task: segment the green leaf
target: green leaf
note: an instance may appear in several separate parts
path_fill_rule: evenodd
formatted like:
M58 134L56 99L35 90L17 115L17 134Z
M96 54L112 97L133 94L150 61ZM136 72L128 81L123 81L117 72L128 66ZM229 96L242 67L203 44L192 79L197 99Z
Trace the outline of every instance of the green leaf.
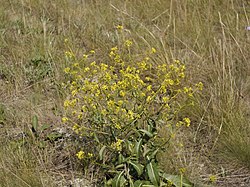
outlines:
M37 133L38 129L38 118L35 114L32 119L32 131L33 133Z
M41 132L49 128L51 126L47 124L43 124L45 125L42 125L40 131L41 129Z
M143 181L139 180L138 180L134 182L134 187L143 187L141 186L145 183Z
M47 137L50 141L56 141L57 139L62 137L62 134L56 133L50 133L52 134L48 134Z
M137 180L136 182L135 180L134 187L141 187L145 186L148 187L156 187L150 183L150 181L141 180Z
M124 162L125 160L124 156L120 153L118 156L118 164L120 164Z
M137 130L145 134L150 138L152 138L154 135L148 131L144 129L141 129Z
M165 179L173 183L176 187L180 187L182 183L182 187L192 187L193 185L189 180L185 178L178 175L172 175L164 173L163 172L162 177Z
M101 160L103 160L104 151L106 147L105 145L100 149L99 154L100 161Z
M137 158L138 159L140 155L141 145L142 147L142 140L144 139L140 138L138 142L135 143L135 146L134 151Z
M116 165L115 168L116 169L124 168L124 164L118 164L120 165Z
M153 134L154 133L156 132L156 124L154 120L150 118L147 120L148 126L148 131Z
M94 138L96 141L96 142L100 143L100 142L97 135L95 134L97 133L93 133L94 137Z
M112 180L114 179L110 179L107 181L105 181L104 187L108 187L112 186Z
M146 146L144 146L143 157L149 157L147 155L150 153L151 149L150 149ZM150 159L149 158L149 160L150 160Z
M155 186L159 186L160 180L158 169L156 163L154 161L150 161L147 165L146 167L147 169L147 173L150 180Z
M125 143L127 150L129 150L130 153L133 153L133 143L131 141L127 140L126 139Z
M157 186L150 184L144 184L146 185L142 185L142 187L158 187L158 184Z
M129 160L129 164L133 166L133 167L137 172L139 176L143 173L144 166L141 164L136 162L130 161Z
M156 157L157 152L158 154L159 149L160 148L157 149L151 153L150 153L149 157L150 161L151 159L155 159Z
M125 171L121 171L121 172L117 174L114 178L112 182L112 187L123 187L125 185L126 181L126 180L123 174L124 172Z

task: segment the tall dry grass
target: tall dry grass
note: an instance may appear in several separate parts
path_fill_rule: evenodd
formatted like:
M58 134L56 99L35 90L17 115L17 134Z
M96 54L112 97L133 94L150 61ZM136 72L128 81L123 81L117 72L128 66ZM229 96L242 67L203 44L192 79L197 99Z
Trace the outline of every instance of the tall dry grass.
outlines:
M198 0L194 1L186 0L163 0L153 1L147 0L141 1L135 0L129 1L107 0L56 0L52 1L34 0L0 0L0 102L2 110L0 116L1 130L26 129L30 124L31 118L35 113L43 123L48 123L54 126L60 126L60 117L62 113L62 101L65 94L60 85L64 78L61 70L67 65L64 60L64 38L69 39L72 48L80 54L95 48L97 53L96 60L105 61L104 57L110 47L119 40L115 30L116 25L124 25L126 37L132 38L140 49L156 47L158 56L154 60L168 63L173 59L179 59L187 65L188 76L186 80L187 84L202 81L205 87L202 95L196 97L195 108L184 111L191 116L193 123L190 130L182 132L177 141L181 143L185 142L184 147L172 146L169 152L162 156L163 168L170 172L177 172L179 167L187 167L191 178L201 180L199 175L207 175L213 173L219 173L216 161L223 159L249 166L250 148L250 141L249 137L250 129L249 122L250 60L250 31L246 31L245 27L250 25L250 5L248 0ZM7 153L0 153L4 154L1 158L2 173L10 173L6 175L1 175L0 185L11 186L7 181L15 175L16 181L27 178L33 178L33 172L18 172L18 167L11 167L16 159L24 164L29 162L28 158L24 158L20 155L3 156ZM38 186L42 184L40 180L35 178L33 185ZM36 164L31 167L42 168L40 164ZM31 166L21 165L28 171ZM8 148L9 152L14 152L13 148ZM3 136L8 139L8 135Z

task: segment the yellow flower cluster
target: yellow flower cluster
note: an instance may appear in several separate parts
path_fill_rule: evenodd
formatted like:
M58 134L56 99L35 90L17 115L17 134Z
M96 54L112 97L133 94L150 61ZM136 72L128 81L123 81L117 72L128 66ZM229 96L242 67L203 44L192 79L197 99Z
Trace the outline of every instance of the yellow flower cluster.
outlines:
M185 65L177 60L170 64L164 63L157 65L152 65L151 55L157 52L153 47L148 55L135 60L122 54L121 50L117 46L112 48L109 53L110 60L108 63L92 61L91 55L95 54L95 50L91 50L88 54L83 55L79 60L74 59L72 65L64 69L65 74L71 78L65 86L70 93L64 102L64 107L67 115L61 119L65 122L69 121L74 124L73 129L76 133L82 135L83 133L91 135L97 133L115 135L117 141L110 146L117 151L121 151L123 135L129 132L129 127L144 126L146 120L150 117L156 117L161 120L166 125L174 114L181 109L181 105L176 101L184 96L192 97L195 90L191 87L183 87L181 83L185 76ZM189 118L184 118L183 120L176 123L176 126L184 125L189 127L191 122ZM79 159L83 159L85 155L81 151L76 154ZM131 40L127 40L124 44L128 48L133 44ZM198 83L195 88L202 90L202 83ZM76 56L68 52L67 58Z
M76 155L79 160L80 158L80 160L85 158L85 153L83 151L79 151Z
M88 153L87 156L84 151L80 150L82 151L79 151L76 155L79 160L81 160L87 158L92 158L93 156L93 154L92 153Z
M104 63L97 64L96 62L92 62L87 66L83 63L74 63L72 67L65 68L65 73L71 75L73 81L68 86L71 93L71 98L65 100L64 105L65 109L71 108L78 119L83 119L85 115L94 117L93 116L101 114L104 122L103 126L111 126L117 124L122 128L125 125L136 119L144 111L154 111L151 106L161 103L163 109L169 109L168 103L171 99L173 97L179 94L180 90L175 88L184 77L185 66L178 61L175 61L172 65L162 64L153 69L148 56L134 64L122 60L118 47L113 47L111 50L109 55L114 63L114 66ZM190 95L190 89L184 88L183 93L186 93ZM124 43L129 45L133 43L128 40ZM156 48L152 48L152 52L156 52ZM85 59L89 55L85 55L83 58ZM139 106L144 103L143 107Z
M122 142L124 142L120 139L117 139L117 141L111 144L111 147L116 150L119 151L123 150L122 149Z

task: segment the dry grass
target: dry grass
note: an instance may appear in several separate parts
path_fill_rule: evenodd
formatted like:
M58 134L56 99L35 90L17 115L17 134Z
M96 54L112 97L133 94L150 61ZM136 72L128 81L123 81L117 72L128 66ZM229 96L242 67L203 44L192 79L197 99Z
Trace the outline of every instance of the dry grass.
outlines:
M250 5L248 0L212 0L208 1L204 0L191 1L187 0L161 0L155 1L147 0L141 1L135 0L129 1L107 0L56 0L52 1L44 0L1 0L0 15L0 126L1 136L9 141L13 129L23 131L31 126L31 118L35 113L42 123L47 123L53 126L60 126L60 117L63 113L62 104L65 94L60 85L64 79L62 69L67 65L64 59L64 39L68 37L72 48L80 54L93 49L97 52L96 60L102 60L110 47L119 41L114 27L119 24L124 26L126 37L132 38L141 50L150 47L156 47L158 55L154 62L164 62L168 63L173 59L179 59L187 65L188 72L187 84L202 81L205 86L203 94L196 99L196 108L185 111L193 120L192 128L182 132L176 141L180 143L186 142L183 147L172 145L171 150L162 156L163 169L170 172L177 172L180 167L187 167L187 176L198 183L208 180L209 176L219 174L223 165L223 159L249 166L250 150L250 128L249 124L250 88L250 31L246 31L245 27L250 25ZM45 163L35 157L37 151L46 157L48 153L31 148L31 150L16 150L10 146L5 147L6 142L1 142L7 151L1 151L0 176L0 186L49 186L40 179L43 178L50 178L46 172L39 172L51 169L55 165Z

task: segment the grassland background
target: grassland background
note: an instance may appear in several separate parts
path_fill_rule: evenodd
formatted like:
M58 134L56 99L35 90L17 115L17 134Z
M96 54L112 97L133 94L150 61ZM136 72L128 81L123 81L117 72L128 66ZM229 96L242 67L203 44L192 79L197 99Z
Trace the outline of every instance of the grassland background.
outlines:
M64 80L63 68L67 66L64 56L64 52L68 48L63 44L66 37L70 42L71 47L78 55L95 48L97 61L108 61L108 50L117 42L116 25L123 25L126 37L134 39L139 54L146 49L153 47L157 48L157 56L154 63L168 63L175 59L179 59L187 65L187 74L186 83L190 84L202 81L204 85L204 91L197 99L195 108L186 110L192 121L192 126L187 130L183 130L177 137L177 143L171 146L160 158L162 168L170 173L176 173L181 166L187 168L186 176L197 184L207 183L216 186L248 186L250 182L249 176L250 160L250 127L249 123L250 115L250 31L246 31L246 26L250 26L250 1L245 0L122 0L0 0L0 140L0 186L56 186L53 182L58 177L62 180L73 178L80 173L79 167L74 163L74 149L64 149L58 152L55 145L41 150L32 142L28 142L25 148L18 146L15 140L16 135L28 131L31 126L33 116L38 115L39 123L51 125L51 129L62 126L60 119L63 114L62 102L66 94L60 85ZM87 171L81 176L95 176L94 171ZM210 176L216 176L217 180L214 184L209 183ZM180 142L184 147L177 146Z

